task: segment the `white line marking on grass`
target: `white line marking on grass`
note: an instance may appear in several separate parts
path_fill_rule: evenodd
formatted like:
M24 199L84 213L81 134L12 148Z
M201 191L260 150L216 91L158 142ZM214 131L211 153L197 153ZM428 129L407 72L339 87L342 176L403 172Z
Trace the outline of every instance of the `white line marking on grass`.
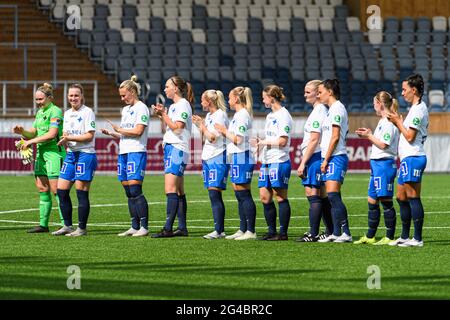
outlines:
M0 215L8 214L13 213L17 213L34 212L39 211L39 208L30 208L28 209L18 209L14 210L0 211ZM117 204L97 204L91 205L91 208L114 207L128 206L128 203L119 203ZM364 200L368 197L354 196L350 196L348 197L343 197L343 200ZM450 199L450 196L434 197L436 196L430 196L428 197L420 197L423 199ZM194 203L210 203L210 200L189 200L187 204ZM288 200L295 201L307 201L306 197L293 197ZM157 201L155 202L148 202L149 205L165 205L167 201ZM450 211L434 211L432 212L424 212L427 213L450 213ZM236 199L225 199L224 202L236 202ZM259 198L254 198L254 200L257 204L259 202ZM58 210L58 207L52 207L52 210ZM77 209L79 206L73 206L73 209Z
M103 227L120 228L124 228L129 223L123 224L125 225L119 224L95 224L97 223L92 224L88 223L88 227ZM4 220L0 220L0 222L24 224L23 227L30 227L35 226L36 223L29 221L22 221ZM189 226L188 229L212 229L214 226ZM423 229L450 229L450 226L443 226L441 227L423 227ZM306 226L302 227L290 226L289 229L302 230L307 230L309 227ZM356 226L352 226L351 229L360 230L366 230L367 226L358 227ZM156 229L160 227L160 225L149 225L149 228L154 228ZM255 227L255 229L262 230L266 230L268 227ZM11 227L11 225L0 225L0 228L4 228ZM60 226L60 224L55 223L51 223L50 226ZM385 230L385 227L379 227L378 230ZM233 227L228 227L231 228Z
M112 223L88 223L88 226L93 227L108 227L123 228L127 226L130 222L116 222ZM32 221L5 220L4 220L0 220L0 222L12 224L23 224L32 226L36 224L36 222ZM211 226L189 226L188 229L209 229L213 228L212 224ZM148 227L153 228L159 228L161 225L161 223L165 223L165 221L153 221L154 225L153 224ZM422 227L425 229L450 229L450 226L441 226L439 227ZM289 229L308 229L308 226L302 227L290 226ZM356 226L352 226L351 229L363 229L363 230L367 229L367 226L360 227ZM49 226L61 226L61 223L49 223ZM212 222L212 220L192 220L198 222ZM240 219L227 219L224 221L237 221ZM256 227L256 229L267 229L267 227ZM0 225L0 227L9 227L12 225ZM257 218L257 220L262 220L265 218ZM380 227L377 229L385 229L385 227ZM298 218L304 218L302 217L295 217Z

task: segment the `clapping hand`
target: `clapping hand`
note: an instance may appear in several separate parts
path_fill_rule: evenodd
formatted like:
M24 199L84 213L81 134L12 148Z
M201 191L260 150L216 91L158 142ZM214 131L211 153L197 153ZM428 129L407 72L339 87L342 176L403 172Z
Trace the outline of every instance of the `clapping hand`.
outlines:
M372 134L372 130L368 128L359 128L354 132L361 138L367 138Z

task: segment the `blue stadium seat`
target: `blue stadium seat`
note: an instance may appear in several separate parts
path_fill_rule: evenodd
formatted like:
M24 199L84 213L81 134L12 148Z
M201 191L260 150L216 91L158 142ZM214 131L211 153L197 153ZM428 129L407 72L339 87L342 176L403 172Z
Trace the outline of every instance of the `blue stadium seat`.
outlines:
M130 28L134 30L137 28L136 22L134 17L122 17L122 28Z
M304 19L300 18L291 18L290 20L292 32L295 33L305 33L306 30L305 25Z
M399 35L397 31L386 31L384 34L384 43L391 45L391 46L397 44L399 41Z
M417 34L413 31L412 31L405 30L400 33L400 40L402 44L411 44L415 42L415 36Z
M190 55L179 55L176 57L177 63L177 67L190 67L191 65L191 59Z
M415 30L415 21L413 18L409 17L406 17L401 20L401 29L402 33L405 31L409 31L414 32Z
M122 7L123 16L126 17L130 17L135 18L137 15L137 10L136 6L128 4L124 4Z
M109 9L107 5L102 5L100 4L95 6L95 17L94 21L99 18L106 18L108 15L109 17Z
M442 46L443 44L447 42L447 33L444 31L436 31L436 30L432 32L432 44L436 44Z
M348 7L345 5L337 5L339 6L335 6L335 17L344 18L348 17Z
M386 17L388 18L384 19L384 24L385 30L386 32L391 31L399 32L399 22L397 18L395 17Z
M431 19L427 17L419 17L417 20L417 31L425 31L430 32L431 30Z
M206 67L206 63L205 58L201 57L198 57L194 56L193 58L192 56L192 66L195 68L204 68Z

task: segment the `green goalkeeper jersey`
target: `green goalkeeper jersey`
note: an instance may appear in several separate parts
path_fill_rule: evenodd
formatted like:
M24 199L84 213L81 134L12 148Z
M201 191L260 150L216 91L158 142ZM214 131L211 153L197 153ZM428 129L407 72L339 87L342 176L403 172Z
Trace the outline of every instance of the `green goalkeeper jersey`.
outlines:
M58 128L58 136L51 140L37 144L38 151L54 151L62 153L65 153L64 148L57 146L57 144L63 132L63 114L61 109L52 103L45 107L38 110L33 126L37 131L37 137L41 136L49 132L50 128Z

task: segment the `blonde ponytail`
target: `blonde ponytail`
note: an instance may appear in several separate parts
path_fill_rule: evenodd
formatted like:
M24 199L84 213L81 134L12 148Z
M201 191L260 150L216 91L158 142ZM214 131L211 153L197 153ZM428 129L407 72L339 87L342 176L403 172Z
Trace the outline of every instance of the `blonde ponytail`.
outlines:
M392 101L392 103L391 108L390 108L393 113L398 113L399 109L399 104L398 100L394 98Z
M383 91L379 91L375 97L375 99L379 101L389 112L398 113L399 105L398 100L392 97L392 96L389 92Z
M47 83L43 83L40 87L38 87L37 91L43 92L47 99L48 98L53 98L53 88L51 84Z
M138 100L140 93L141 95L141 87L139 83L137 83L138 77L135 75L134 75L128 80L123 81L119 87L119 89L125 88L126 89L131 92L135 94L135 95Z
M206 90L203 94L206 98L209 101L218 109L222 110L222 111L226 112L226 108L225 99L223 93L219 90L209 89L211 90Z
M253 118L253 103L252 92L250 88L248 87L236 87L231 91L234 95L238 97L238 103L242 105Z

